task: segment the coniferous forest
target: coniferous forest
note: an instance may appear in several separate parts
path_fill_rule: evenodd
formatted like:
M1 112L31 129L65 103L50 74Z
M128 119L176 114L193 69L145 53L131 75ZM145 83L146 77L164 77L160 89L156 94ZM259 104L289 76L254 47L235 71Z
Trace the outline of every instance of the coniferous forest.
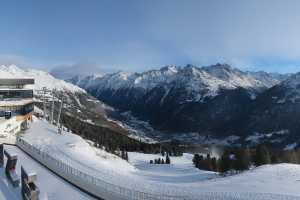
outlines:
M206 155L195 154L193 158L193 162L195 166L199 169L203 170L214 171L224 173L231 171L242 171L250 169L251 167L264 165L266 164L289 163L300 164L300 148L293 150L280 150L271 148L264 144L261 144L251 148L246 147L232 148L225 149L223 153L221 154L219 158L211 157L210 153Z

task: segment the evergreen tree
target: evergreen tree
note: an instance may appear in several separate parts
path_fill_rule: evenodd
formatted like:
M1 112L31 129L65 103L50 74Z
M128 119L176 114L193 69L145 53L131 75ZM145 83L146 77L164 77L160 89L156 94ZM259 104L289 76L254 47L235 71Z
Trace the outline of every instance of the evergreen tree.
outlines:
M271 157L271 163L274 164L280 163L280 156L277 154L273 153Z
M203 165L203 169L210 171L213 171L212 163L211 159L210 154L207 154L207 156L203 163L204 167Z
M161 159L161 164L165 164L165 163L164 159Z
M195 154L193 158L193 162L196 168L203 169L204 169L203 166L203 161L204 159L202 155L196 154Z
M265 164L270 164L271 162L270 154L269 151L265 145L258 145L256 148L255 162L256 166L264 165Z
M299 160L298 162L298 158L297 155L295 151L286 151L282 154L284 154L284 162L298 164Z
M217 160L214 156L211 160L212 167L212 171L216 171L217 172L218 171L218 167Z
M232 169L232 160L230 158L230 153L226 151L225 151L221 157L219 161L219 164L220 172L224 173L225 172Z
M248 148L238 148L240 149L236 150L235 155L235 166L234 166L236 170L245 170L249 169L251 162L251 157L250 152Z
M209 159L210 159L210 154L207 154L206 158Z
M166 159L166 164L171 164L171 161L169 156L167 152Z
M124 159L125 159L125 151L123 149L121 152L121 158Z
M198 154L194 154L194 156L192 160L195 166L197 167L198 164L200 160L200 155Z

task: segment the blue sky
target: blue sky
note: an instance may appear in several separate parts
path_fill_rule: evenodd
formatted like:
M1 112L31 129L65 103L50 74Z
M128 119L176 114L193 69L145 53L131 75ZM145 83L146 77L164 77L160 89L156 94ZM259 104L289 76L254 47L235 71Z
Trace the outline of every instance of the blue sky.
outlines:
M0 1L0 63L7 64L15 63L22 66L49 69L54 67L75 66L82 66L85 71L91 66L104 71L124 70L141 71L170 64L184 65L188 63L198 65L207 65L219 62L224 62L243 69L288 72L300 71L300 1L260 0L245 1L241 0L212 0L208 1L196 0L83 0L53 0L49 1L33 0L19 1L15 0L5 1Z

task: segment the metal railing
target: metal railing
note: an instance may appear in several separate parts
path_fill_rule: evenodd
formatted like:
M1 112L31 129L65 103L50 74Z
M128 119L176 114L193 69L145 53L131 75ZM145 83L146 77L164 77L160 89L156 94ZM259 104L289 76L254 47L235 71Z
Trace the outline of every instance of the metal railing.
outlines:
M255 199L259 200L268 199L279 199L298 200L299 196L286 195L282 194L248 192L199 192L195 197L193 193L191 196L183 196L160 194L156 194L143 192L113 184L96 177L77 169L73 167L67 162L55 157L44 151L42 151L38 148L26 141L22 138L18 137L16 142L17 146L29 154L34 158L53 171L69 181L80 188L100 198L107 200L251 200Z
M184 196L177 196L162 194L156 194L143 192L109 183L99 178L77 169L73 167L65 161L55 157L44 151L42 151L20 137L18 136L16 144L22 149L29 154L34 158L58 174L66 179L84 190L89 192L95 196L109 200L110 199L117 199L126 200L124 199L133 200L187 200L188 198Z

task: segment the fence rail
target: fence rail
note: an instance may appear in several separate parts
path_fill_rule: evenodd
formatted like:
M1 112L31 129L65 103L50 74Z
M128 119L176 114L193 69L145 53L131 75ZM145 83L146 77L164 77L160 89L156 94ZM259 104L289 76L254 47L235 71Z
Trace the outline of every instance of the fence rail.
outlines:
M188 198L184 196L175 196L163 194L153 194L139 191L123 187L110 183L86 173L73 167L67 162L55 157L44 151L42 151L38 148L26 141L22 138L18 137L16 142L17 146L29 154L34 158L61 176L77 186L82 189L100 198L107 200L188 200Z
M70 182L82 189L102 199L109 200L190 200L194 199L201 200L259 200L270 199L277 200L281 199L292 200L299 200L299 196L284 195L278 194L267 193L237 192L202 192L194 198L185 196L175 196L163 194L154 194L150 193L142 192L132 189L123 187L109 183L103 180L86 173L73 167L67 162L55 157L31 144L20 137L18 137L16 142L17 146L29 154L34 158L53 171Z

